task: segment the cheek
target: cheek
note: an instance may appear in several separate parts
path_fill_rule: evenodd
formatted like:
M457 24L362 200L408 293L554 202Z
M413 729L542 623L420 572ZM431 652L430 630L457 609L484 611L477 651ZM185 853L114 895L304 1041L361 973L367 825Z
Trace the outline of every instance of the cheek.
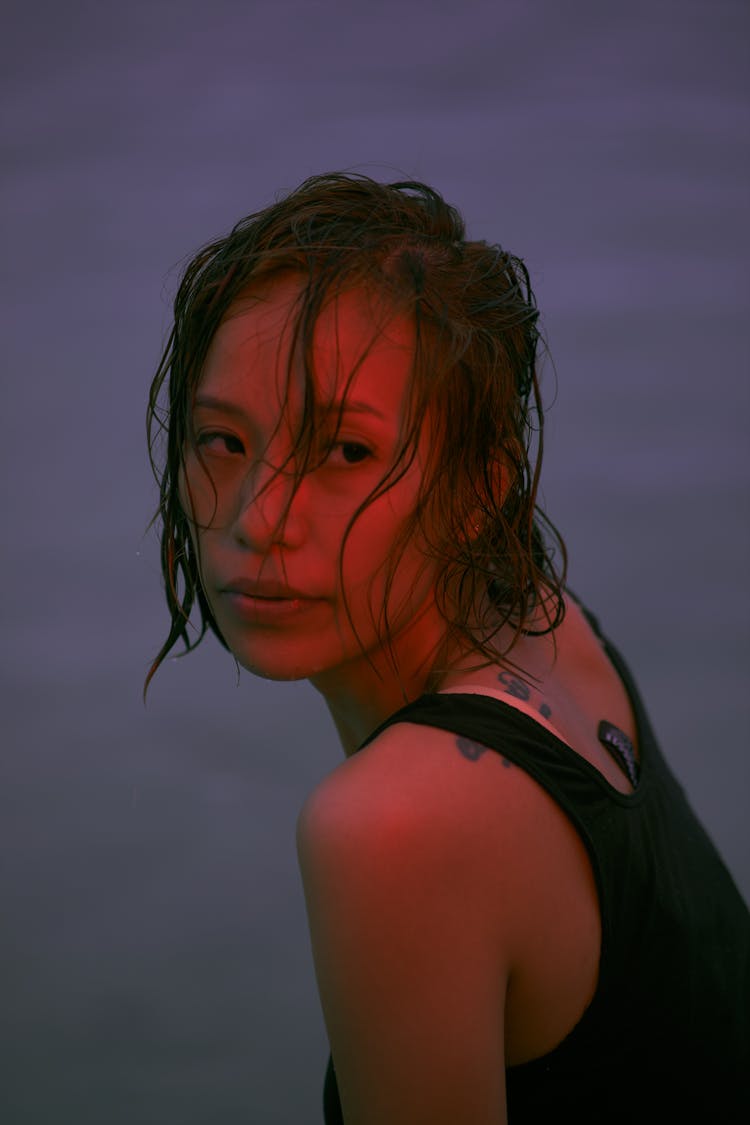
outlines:
M389 492L368 505L358 518L353 528L350 541L352 550L364 561L369 559L373 565L377 565L394 550L409 513L406 505L399 505Z
M194 537L195 524L199 524L202 531L214 522L218 514L219 499L222 494L217 484L194 458L188 452L178 474L178 497L184 513L189 523Z
M426 559L426 548L416 535L404 541L403 534L413 510L413 497L392 497L388 494L376 501L361 514L353 528L345 547L343 575L348 592L368 592L370 604L382 603L387 581L391 579L391 596L400 600L407 596L412 586L417 597L421 598L433 578L433 569Z

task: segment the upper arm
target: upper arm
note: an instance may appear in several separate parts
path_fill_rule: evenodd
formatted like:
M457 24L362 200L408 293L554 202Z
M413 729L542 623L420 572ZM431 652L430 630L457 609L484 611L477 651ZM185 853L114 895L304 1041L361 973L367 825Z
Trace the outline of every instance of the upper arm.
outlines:
M455 755L447 767L420 771L418 754L411 755L412 766L395 775L382 768L343 769L327 778L305 803L298 822L298 849L318 985L347 1125L446 1125L469 1120L475 1125L501 1125L505 1122L503 1017L508 970L502 911L493 902L503 897L502 872L488 855L480 805L471 799L479 780L475 766ZM405 725L388 730L390 747L406 766L399 743L415 739L414 728ZM450 739L454 736L422 729L422 738Z

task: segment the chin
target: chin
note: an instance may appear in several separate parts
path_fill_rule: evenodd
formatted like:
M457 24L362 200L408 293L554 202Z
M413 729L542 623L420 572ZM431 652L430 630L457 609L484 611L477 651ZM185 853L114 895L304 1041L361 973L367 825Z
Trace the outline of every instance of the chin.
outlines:
M298 681L304 679L313 672L296 657L290 656L286 658L270 653L261 654L244 651L239 647L229 647L232 654L241 668L259 678L271 681Z
M248 672L265 680L281 682L293 682L312 679L346 667L362 658L363 652L355 639L342 636L337 630L331 635L323 633L299 632L278 633L270 631L263 633L227 629L223 635L227 646L239 665Z
M295 682L306 679L313 673L297 667L271 667L266 664L245 660L241 660L237 657L238 662L242 668L259 678L270 681L281 682Z

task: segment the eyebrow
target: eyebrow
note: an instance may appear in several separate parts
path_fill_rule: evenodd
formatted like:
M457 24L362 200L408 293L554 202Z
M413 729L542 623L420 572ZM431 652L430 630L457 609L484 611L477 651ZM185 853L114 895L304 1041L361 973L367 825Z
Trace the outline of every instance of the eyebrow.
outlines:
M326 415L340 412L344 414L349 413L370 414L384 421L385 417L382 412L372 405L363 401L346 399L342 402L337 401L321 407L319 413ZM247 418L247 414L241 406L230 401L211 395L198 395L193 403L195 408L213 409L243 418Z

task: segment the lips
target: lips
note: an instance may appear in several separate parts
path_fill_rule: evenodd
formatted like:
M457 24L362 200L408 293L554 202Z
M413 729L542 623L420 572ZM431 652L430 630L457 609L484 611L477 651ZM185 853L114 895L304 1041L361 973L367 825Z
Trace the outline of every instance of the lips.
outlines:
M235 623L257 629L287 630L301 627L310 614L314 614L325 604L325 600L303 594L287 584L269 580L254 582L243 577L238 577L227 582L219 591L219 595L227 612Z
M314 602L325 601L322 597L308 593L288 584L272 578L262 578L255 581L238 574L236 578L230 578L219 586L220 593L227 594L241 594L245 597L251 597L258 602Z
M301 600L310 600L310 596L284 583L271 580L253 581L241 576L229 580L222 587L222 592L242 594L247 597L268 601Z

